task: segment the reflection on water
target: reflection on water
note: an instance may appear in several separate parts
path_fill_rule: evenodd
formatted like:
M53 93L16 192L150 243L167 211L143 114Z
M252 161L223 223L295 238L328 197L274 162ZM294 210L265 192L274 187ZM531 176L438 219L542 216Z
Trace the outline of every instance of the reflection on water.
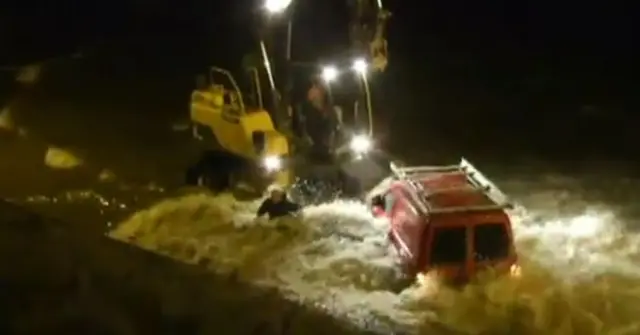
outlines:
M105 232L112 228L115 223L141 208L152 203L165 195L165 190L154 184L142 186L130 186L102 184L99 189L71 190L65 191L52 195L34 195L21 199L7 199L15 203L23 204L47 215L65 220L80 225L83 229L100 232Z

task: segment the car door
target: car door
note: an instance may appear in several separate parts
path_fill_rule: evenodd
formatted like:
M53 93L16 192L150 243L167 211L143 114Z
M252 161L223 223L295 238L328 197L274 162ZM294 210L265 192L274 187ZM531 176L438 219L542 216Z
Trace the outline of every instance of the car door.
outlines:
M411 247L414 243L412 233L412 222L413 217L409 211L409 203L400 191L394 190L385 197L386 210L389 214L390 222L394 236L396 247L401 256L407 261L413 262L414 257Z
M508 267L514 262L512 241L510 237L508 223L497 221L493 222L489 221L475 224L472 228L472 257L471 272L475 273L489 269L500 270Z
M396 238L396 227L394 223L394 212L396 199L394 194L392 190L388 190L376 196L372 200L372 213L377 219L381 219L385 220L388 225L388 236L391 241L395 244Z
M400 192L403 196L397 198L395 211L396 213L394 219L398 228L399 234L411 255L414 262L415 262L422 244L423 230L421 217L414 205L409 199L404 190Z
M435 225L431 225L430 230L429 239L427 245L428 249L428 268L437 270L442 275L444 279L455 282L468 279L469 275L469 260L470 246L469 237L471 233L470 227L465 225L445 226Z

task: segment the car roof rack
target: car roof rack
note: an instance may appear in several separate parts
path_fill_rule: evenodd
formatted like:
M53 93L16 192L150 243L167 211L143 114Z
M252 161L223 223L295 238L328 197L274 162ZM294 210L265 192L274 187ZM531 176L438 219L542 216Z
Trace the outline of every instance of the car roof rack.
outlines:
M393 163L390 163L390 168L393 174L396 179L405 181L412 189L411 195L421 211L425 214L454 213L478 211L484 211L506 209L512 208L512 205L505 194L492 182L463 157L458 165L400 167ZM463 191L482 192L494 203L491 205L463 206L457 206L438 208L434 208L428 200L432 195L458 191ZM431 192L427 192L420 181L422 178L439 173L461 173L465 175L469 183L473 188L466 187L462 188L458 187Z

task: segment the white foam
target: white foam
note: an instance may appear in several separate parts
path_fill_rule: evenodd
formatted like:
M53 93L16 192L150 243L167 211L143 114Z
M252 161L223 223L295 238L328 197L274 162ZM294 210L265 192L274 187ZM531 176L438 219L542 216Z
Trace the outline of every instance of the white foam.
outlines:
M241 203L226 195L215 197L203 194L195 194L164 201L147 210L139 212L120 225L111 234L114 238L127 239L133 236L139 245L190 262L198 262L205 258L211 261L211 267L219 271L235 271L243 277L265 285L276 285L295 296L322 304L355 320L373 316L382 322L397 323L427 330L439 324L469 334L497 334L506 333L533 334L640 334L640 285L636 284L640 270L633 262L640 258L638 235L626 232L616 220L616 214L601 207L588 208L581 212L564 216L518 209L514 211L516 242L521 258L523 274L520 278L484 279L459 291L435 284L407 290L399 295L386 289L397 275L394 265L394 255L385 241L386 231L384 222L374 220L360 203L342 201L306 208L301 217L270 222L253 219L257 203Z

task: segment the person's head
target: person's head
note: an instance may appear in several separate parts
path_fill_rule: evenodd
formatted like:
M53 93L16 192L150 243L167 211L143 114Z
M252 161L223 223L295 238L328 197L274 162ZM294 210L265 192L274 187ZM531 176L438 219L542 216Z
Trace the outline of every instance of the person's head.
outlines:
M273 185L269 187L269 196L272 201L277 202L283 201L285 198L286 194L285 189L278 185Z

